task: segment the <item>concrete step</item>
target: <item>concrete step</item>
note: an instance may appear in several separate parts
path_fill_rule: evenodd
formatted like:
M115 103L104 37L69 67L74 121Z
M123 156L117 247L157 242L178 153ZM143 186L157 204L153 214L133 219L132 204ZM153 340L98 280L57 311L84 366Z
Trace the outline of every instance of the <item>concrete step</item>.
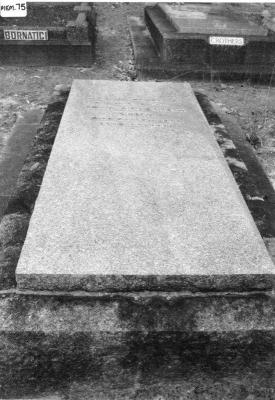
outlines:
M1 293L0 306L0 398L46 398L54 395L61 399L176 399L187 398L193 400L202 400L206 398L243 399L260 394L272 397L274 391L272 378L274 354L273 300L270 293L220 294L195 295L190 293L90 293L24 293L17 291Z

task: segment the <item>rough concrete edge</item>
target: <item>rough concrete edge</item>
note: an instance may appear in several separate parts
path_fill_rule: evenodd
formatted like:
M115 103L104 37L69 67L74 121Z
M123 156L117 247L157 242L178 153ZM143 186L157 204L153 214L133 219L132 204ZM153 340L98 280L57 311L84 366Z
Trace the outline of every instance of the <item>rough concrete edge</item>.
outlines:
M116 295L112 293L109 295L89 297L66 297L40 294L22 293L21 295L7 296L0 295L0 305L2 312L0 316L0 332L23 329L36 330L39 325L42 331L49 316L52 321L50 330L64 331L65 325L70 324L69 332L86 330L88 321L93 321L88 330L97 331L127 330L144 331L144 327L147 331L172 331L191 332L244 331L254 330L274 331L274 321L273 317L274 313L272 294L262 293L242 296L241 292L238 296L189 296L181 295L171 296L167 293L153 293L146 296L142 294L136 297L122 294ZM42 310L45 304L49 310L55 310L47 315ZM5 317L11 313L10 319ZM76 316L78 323L74 323ZM40 318L43 314L43 323ZM9 307L13 304L19 306ZM81 306L82 312L78 313ZM29 311L25 314L22 310ZM87 314L88 309L89 317L87 320ZM103 325L99 321L105 321ZM110 309L114 310L110 314ZM151 318L147 317L151 314Z
M70 88L63 85L57 85L45 112L32 144L30 152L25 161L17 182L15 191L9 200L8 205L0 222L0 289L8 289L16 286L15 274L15 270L27 232L28 227L31 216L51 151L59 125L66 103L69 94Z
M198 101L207 119L209 124L213 129L218 143L226 159L234 177L239 187L242 192L243 196L259 230L269 253L274 263L275 263L275 237L265 237L260 230L256 220L253 215L253 210L250 203L246 197L242 187L242 180L245 175L249 174L245 164L240 155L238 149L235 145L231 137L217 112L215 111L206 95L196 90L195 94ZM225 144L227 140L231 140L233 145L229 150L224 144ZM236 163L230 162L233 158L237 161ZM263 197L263 203L265 203L265 199ZM269 180L265 173L267 181ZM268 189L270 190L270 186ZM275 197L275 190L274 195Z
M275 237L271 237L273 238L263 238L265 244L274 263L275 263Z

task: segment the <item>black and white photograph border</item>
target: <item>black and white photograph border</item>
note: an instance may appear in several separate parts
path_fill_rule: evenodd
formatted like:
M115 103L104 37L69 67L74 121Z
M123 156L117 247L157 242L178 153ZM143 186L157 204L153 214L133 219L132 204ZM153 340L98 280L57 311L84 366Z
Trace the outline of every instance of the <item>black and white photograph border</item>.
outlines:
M0 400L133 400L271 400L275 399L274 352L275 193L275 2L110 2L34 1L0 0ZM26 6L26 16L19 16Z

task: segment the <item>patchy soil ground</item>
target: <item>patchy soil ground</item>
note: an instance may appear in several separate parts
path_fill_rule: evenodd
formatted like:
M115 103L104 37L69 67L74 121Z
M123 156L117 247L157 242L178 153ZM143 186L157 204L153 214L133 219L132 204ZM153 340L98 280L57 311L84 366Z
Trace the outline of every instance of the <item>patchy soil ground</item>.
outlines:
M97 59L92 68L53 67L0 67L0 152L11 132L13 126L17 118L28 110L39 107L44 108L48 101L56 84L71 84L74 79L101 79L136 80L132 48L127 23L127 17L132 15L137 16L142 16L145 3L96 3L98 35L97 46ZM190 82L194 89L204 91L212 101L216 103L227 113L235 117L243 130L243 135L248 137L255 134L260 138L261 144L256 151L275 187L275 88L271 79L270 85L255 85L248 80L241 82L229 82L191 80ZM173 79L180 81L187 78L179 76Z

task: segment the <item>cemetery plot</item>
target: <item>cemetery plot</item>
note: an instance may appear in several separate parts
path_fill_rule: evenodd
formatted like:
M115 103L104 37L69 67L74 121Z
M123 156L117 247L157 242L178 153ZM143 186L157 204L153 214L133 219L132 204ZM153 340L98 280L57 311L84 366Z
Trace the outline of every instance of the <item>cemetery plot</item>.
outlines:
M162 291L185 290L195 291L271 289L274 266L206 120L189 85L184 83L128 82L75 80L73 84L53 148L16 271L17 284L20 289L105 291L158 290Z
M28 13L26 18L0 18L0 64L13 65L36 65L40 66L51 65L71 65L90 66L94 58L95 34L95 15L93 7L90 3L75 3L60 5L60 3L32 3L28 5Z
M119 20L119 5L97 3L97 10L110 9L101 19L99 39L99 62L91 68L24 68L21 87L17 68L2 68L1 77L8 69L14 76L13 93L29 94L28 100L46 102L46 94L54 85L81 77L82 81L75 82L55 142L55 137L67 98L68 92L56 87L54 101L49 104L29 157L24 165L18 188L8 208L11 216L0 228L0 243L4 238L6 263L1 259L4 274L12 266L12 285L15 285L15 256L20 255L31 214L34 210L17 273L18 287L1 293L0 306L0 360L0 398L42 398L48 399L105 398L172 398L176 395L192 400L244 398L274 395L272 378L273 308L271 287L274 271L258 233L214 139L213 128L221 130L222 121L216 121L210 130L189 86L185 84L130 82L131 76L118 69L130 54L125 22L127 14L135 14L126 2L122 6L124 14ZM199 82L210 96L237 108L249 98L250 109L269 89L247 89L245 98L242 88L236 86L217 92L213 83ZM90 79L128 79L128 82L86 81ZM224 157L238 155L228 148Z
M154 69L172 70L178 67L180 71L235 73L258 74L272 74L275 58L275 32L266 26L250 19L223 4L199 4L169 5L164 3L158 5L145 7L145 21L154 44L154 49L159 57L158 63L143 60L143 69Z

